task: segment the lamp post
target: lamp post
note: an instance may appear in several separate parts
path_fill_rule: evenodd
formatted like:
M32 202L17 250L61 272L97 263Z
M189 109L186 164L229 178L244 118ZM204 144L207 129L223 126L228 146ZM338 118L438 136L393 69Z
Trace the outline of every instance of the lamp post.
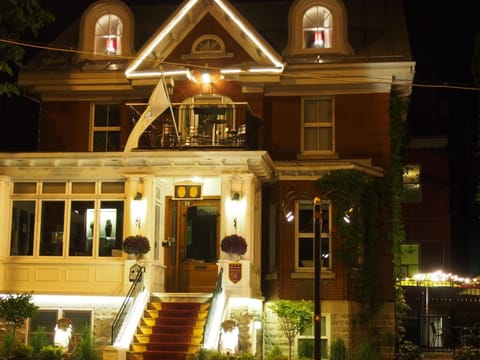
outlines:
M321 292L321 260L322 256L321 235L323 222L321 201L320 197L315 197L313 200L313 211L314 233L314 282L315 280L314 289L314 359L319 360L321 359L321 300L320 296Z
M292 221L294 217L293 212L287 209L289 203L297 199L309 200L313 202L313 220L314 242L313 250L314 254L314 340L314 360L320 360L322 351L321 342L321 327L322 323L321 302L321 287L322 249L322 237L323 219L322 198L319 196L314 196L312 200L312 195L304 191L299 191L293 190L288 192L282 205L286 218L288 222ZM327 200L330 193L337 192L344 194L344 190L330 190L322 196ZM351 210L346 211L344 219L347 223Z

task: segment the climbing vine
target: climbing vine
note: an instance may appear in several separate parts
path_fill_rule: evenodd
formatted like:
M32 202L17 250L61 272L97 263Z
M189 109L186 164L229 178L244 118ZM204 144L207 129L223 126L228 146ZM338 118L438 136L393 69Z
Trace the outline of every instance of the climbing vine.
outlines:
M358 317L361 324L367 324L378 311L382 303L378 293L380 289L381 273L378 260L379 256L379 239L383 238L382 232L385 227L381 224L382 219L379 215L382 211L385 199L384 192L385 187L382 180L355 170L337 170L329 173L317 181L317 186L322 194L328 194L328 198L333 204L335 210L333 220L338 235L341 239L341 244L335 255L345 264L348 273L352 279L352 285L355 296L361 307ZM345 210L349 212L350 223L344 221Z
M403 191L403 164L402 160L403 146L405 142L405 118L406 102L392 92L390 107L391 123L391 153L390 164L383 178L371 176L356 170L339 170L333 171L318 180L316 184L321 194L327 194L336 209L333 220L338 234L342 241L340 248L335 255L344 262L348 273L352 279L354 294L360 305L359 320L364 324L370 323L382 305L382 299L380 295L382 276L379 258L382 246L380 242L388 242L392 252L394 269L392 283L395 288L395 302L398 306L397 313L404 313L404 309L400 308L404 304L402 290L395 285L395 279L399 276L401 257L401 244L404 240L404 230L401 215L401 202ZM351 212L350 223L346 223L343 219L346 210ZM397 322L397 333L401 332L401 323Z

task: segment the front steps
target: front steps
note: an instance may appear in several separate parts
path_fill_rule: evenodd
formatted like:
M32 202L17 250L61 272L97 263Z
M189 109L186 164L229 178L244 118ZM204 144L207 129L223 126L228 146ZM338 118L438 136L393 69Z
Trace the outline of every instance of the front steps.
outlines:
M188 297L178 297L168 298L153 296L148 304L136 333L129 352L127 352L127 360L152 360L156 359L169 360L185 360L191 358L200 348L203 337L203 332L208 312L209 303L205 301L210 297L202 297L198 298Z

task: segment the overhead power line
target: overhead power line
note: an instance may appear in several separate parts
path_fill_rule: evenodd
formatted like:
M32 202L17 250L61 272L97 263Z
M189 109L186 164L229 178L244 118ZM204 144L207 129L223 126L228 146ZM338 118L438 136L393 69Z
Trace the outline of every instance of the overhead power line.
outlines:
M0 42L6 43L19 46L49 51L65 52L79 54L94 56L99 56L92 51L82 51L77 49L61 47L57 47L42 45L30 42L20 41L0 38ZM460 85L452 83L442 82L434 82L427 84L414 82L411 85L412 87L423 88L452 89L470 91L480 91L480 87L473 85ZM198 67L204 69L206 66L197 66L192 64L169 62L162 61L163 63L172 65L188 67ZM353 78L361 78L370 79L379 82L386 83L386 78L377 78L369 76L363 76L350 76ZM316 78L320 76L325 77L325 75L330 76L337 76L337 74L330 74L322 72L321 74L310 73L310 78ZM115 55L115 58L121 60L132 60L137 57L120 55ZM218 68L208 67L213 70L221 70ZM308 75L309 73L301 73L304 75Z

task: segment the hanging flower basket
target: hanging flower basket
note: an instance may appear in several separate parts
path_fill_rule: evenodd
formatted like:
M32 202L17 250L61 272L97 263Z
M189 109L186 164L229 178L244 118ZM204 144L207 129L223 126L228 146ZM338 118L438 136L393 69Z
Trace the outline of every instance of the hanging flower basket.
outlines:
M225 236L221 241L221 250L225 252L230 254L243 255L246 253L247 249L247 243L245 239L241 236L236 234L232 234L232 235Z
M122 244L122 250L128 254L134 254L137 256L145 254L150 251L150 246L149 241L147 237L142 235L132 235L125 238Z

